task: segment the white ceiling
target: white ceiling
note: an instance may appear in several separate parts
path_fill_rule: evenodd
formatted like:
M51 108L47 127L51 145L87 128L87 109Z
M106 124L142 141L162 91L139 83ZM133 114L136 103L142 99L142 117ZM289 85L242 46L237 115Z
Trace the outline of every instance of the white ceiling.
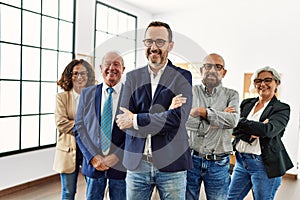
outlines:
M152 14L153 15L162 14L168 12L174 12L180 9L186 9L188 5L189 7L193 6L196 2L197 4L198 0L178 0L180 1L174 0L123 0L123 2L125 2L135 7L143 10Z

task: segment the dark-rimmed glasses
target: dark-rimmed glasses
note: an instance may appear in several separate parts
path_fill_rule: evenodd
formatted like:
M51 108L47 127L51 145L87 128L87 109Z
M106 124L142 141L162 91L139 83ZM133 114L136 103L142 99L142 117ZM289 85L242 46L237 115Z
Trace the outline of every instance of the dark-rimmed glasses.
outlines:
M224 66L220 64L212 64L206 63L208 64L203 64L203 68L208 71L212 69L213 66L214 68L214 70L218 71L222 71L220 70L224 69Z
M72 71L72 76L76 78L80 77L79 76L79 74L82 78L86 78L88 74L88 72L87 71L77 72L79 71L74 71L73 73Z
M150 39L144 39L143 41L145 46L147 47L151 47L153 44L153 43L157 44L155 45L160 48L160 47L164 46L167 41L163 39L158 39L154 40Z
M269 84L274 80L276 79L271 78L265 78L263 79L254 79L254 84L257 85L262 83L263 81L265 84Z

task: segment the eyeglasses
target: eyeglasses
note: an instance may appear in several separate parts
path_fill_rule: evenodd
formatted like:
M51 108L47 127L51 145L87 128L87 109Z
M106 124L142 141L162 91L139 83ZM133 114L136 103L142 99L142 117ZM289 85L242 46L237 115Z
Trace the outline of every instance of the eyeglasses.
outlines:
M154 40L150 39L144 39L143 41L145 46L147 47L151 47L153 45L153 41L159 49L161 47L164 46L167 41L163 39L158 39Z
M88 73L87 71L77 72L79 71L74 71L73 73L72 71L72 76L76 78L80 77L79 76L79 74L82 78L86 78Z
M214 70L218 71L222 71L220 70L224 69L224 66L220 64L212 64L206 63L208 64L203 64L204 69L208 71L212 69L213 66L214 68Z
M275 79L271 78L266 78L262 79L254 79L254 84L257 85L262 83L263 81L265 84L269 84Z

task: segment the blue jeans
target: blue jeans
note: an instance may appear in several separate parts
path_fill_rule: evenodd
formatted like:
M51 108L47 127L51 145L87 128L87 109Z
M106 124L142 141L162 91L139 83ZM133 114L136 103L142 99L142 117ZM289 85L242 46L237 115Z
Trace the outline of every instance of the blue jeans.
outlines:
M89 200L102 200L104 197L105 189L108 181L109 196L110 200L126 200L126 183L124 179L119 179L121 180L115 179L109 179L104 176L100 178L92 178L85 176L87 186L86 191L86 199Z
M127 182L127 200L150 200L153 192L154 186L156 186L161 200L185 200L186 176L186 171L174 172L162 172L157 169L153 164L146 161L142 160L137 169L133 171L127 171L126 184Z
M77 168L74 172L70 174L62 173L60 175L62 191L62 200L74 200L76 192L77 184L79 170L78 166Z
M247 195L251 188L253 189L254 199L258 199L269 200L274 199L275 194L281 183L281 177L272 178L268 178L262 159L262 157L257 155L245 153L240 153L236 152L236 162L233 173L232 177L232 181L229 188L228 200L242 200Z
M187 183L186 200L198 200L199 198L200 189L202 181L204 182L205 191L207 200L225 200L227 197L228 190L230 182L230 178L229 167L230 167L229 156L225 156L219 161L213 161L193 155L192 157L194 166L194 168L187 171Z

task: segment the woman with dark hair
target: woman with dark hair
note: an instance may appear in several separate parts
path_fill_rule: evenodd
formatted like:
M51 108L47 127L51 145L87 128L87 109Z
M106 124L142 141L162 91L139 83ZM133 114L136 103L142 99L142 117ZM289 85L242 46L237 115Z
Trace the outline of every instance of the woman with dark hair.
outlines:
M53 168L56 171L60 173L62 192L62 199L74 199L76 192L79 169L82 159L82 154L77 146L73 131L74 121L81 91L85 87L95 85L95 74L91 65L83 59L78 60L74 59L66 66L59 81L57 83L64 91L56 95L56 100L55 119L58 132L55 156Z
M233 144L236 154L236 162L233 173L231 182L229 187L228 200L243 200L252 187L253 193L254 199L262 200L269 199L274 199L275 194L281 183L282 176L285 172L293 167L293 165L281 140L290 117L290 109L289 105L281 102L277 99L275 95L277 88L281 81L279 74L276 70L270 67L265 67L256 71L253 76L253 81L255 89L259 96L255 98L244 99L240 106L240 119L238 124L232 133L235 137Z

